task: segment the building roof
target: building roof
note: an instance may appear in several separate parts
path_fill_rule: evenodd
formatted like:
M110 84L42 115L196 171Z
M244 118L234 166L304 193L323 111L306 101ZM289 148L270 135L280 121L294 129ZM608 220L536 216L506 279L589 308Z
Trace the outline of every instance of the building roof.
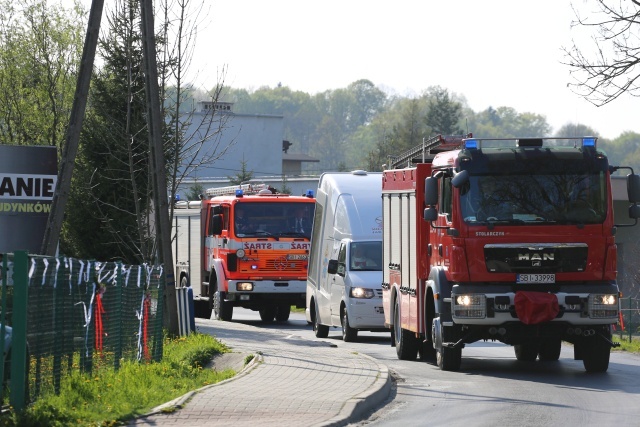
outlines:
M316 159L309 156L305 154L293 153L283 153L282 158L283 161L290 161L311 162L319 162L319 159Z

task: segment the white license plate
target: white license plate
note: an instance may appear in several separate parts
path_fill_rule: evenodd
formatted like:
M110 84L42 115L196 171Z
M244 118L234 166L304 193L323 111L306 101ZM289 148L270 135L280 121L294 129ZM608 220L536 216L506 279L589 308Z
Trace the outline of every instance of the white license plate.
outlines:
M516 279L516 283L555 283L555 274L517 274Z
M305 254L289 254L287 257L288 260L307 260L308 256Z

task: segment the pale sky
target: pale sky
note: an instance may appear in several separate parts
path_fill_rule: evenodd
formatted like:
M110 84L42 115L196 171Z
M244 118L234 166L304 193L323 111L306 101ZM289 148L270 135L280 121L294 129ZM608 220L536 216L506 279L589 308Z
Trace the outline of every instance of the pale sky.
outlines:
M569 0L516 1L512 0L468 0L448 1L426 0L326 0L322 1L298 0L204 0L209 13L201 15L193 62L190 66L191 77L199 87L208 89L214 86L223 67L227 69L225 85L237 88L256 89L262 86L274 87L279 83L292 89L312 93L342 88L359 79L368 79L381 89L407 96L420 93L430 86L440 86L466 98L468 105L476 112L492 107L508 106L521 113L528 112L543 115L555 131L568 122L586 124L607 138L615 138L625 131L640 132L638 117L640 98L624 96L603 107L596 107L570 90L566 84L572 81L569 67L559 62L564 60L562 47L570 48L572 39L579 35L569 27L574 15ZM587 14L594 7L592 2L573 0L575 7ZM594 47L583 38L583 51L590 52ZM110 8L114 0L105 0L105 8ZM88 9L92 0L82 0Z

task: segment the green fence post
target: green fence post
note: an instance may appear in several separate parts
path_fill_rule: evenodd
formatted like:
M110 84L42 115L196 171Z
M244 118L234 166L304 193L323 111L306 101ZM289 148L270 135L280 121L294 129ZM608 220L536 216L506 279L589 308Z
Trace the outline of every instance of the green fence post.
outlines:
M118 330L117 329L116 345L114 355L114 369L117 371L120 367L120 361L123 351L122 347L123 345L123 318L122 314L123 300L123 291L122 263L117 261L116 266L116 274L117 310L115 310L115 324Z
M53 290L54 298L54 331L56 332L54 336L53 363L53 373L54 391L56 395L60 394L62 355L64 351L64 346L66 331L66 326L64 323L64 312L65 310L62 280L60 280L60 273L58 270L56 279L57 281L55 289ZM51 258L52 260L56 258Z
M632 304L632 300L630 296L629 299L629 325L628 329L629 333L629 343L633 342L632 341L633 318Z
M14 258L14 270L13 274L14 288L14 301L11 358L11 381L10 404L18 411L23 410L26 404L25 397L26 370L27 325L28 283L28 274L29 258L27 252L23 251L16 251Z

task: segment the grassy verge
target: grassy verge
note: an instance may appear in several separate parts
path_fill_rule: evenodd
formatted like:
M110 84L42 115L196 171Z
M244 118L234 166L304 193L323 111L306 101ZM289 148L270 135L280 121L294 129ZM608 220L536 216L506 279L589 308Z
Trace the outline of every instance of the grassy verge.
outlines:
M624 351L636 353L640 353L640 337L632 337L631 343L629 340L628 334L625 334L621 339L619 335L613 335L613 341L620 343L620 347L614 348L613 351Z
M0 417L0 426L115 426L126 420L145 413L157 406L172 400L188 392L230 378L236 374L233 370L218 371L203 368L209 363L214 355L229 351L224 345L207 334L195 333L183 338L165 340L163 358L161 363L141 363L125 361L117 372L112 369L104 368L90 377L79 372L75 372L62 380L60 395L44 395L21 413L8 413Z

